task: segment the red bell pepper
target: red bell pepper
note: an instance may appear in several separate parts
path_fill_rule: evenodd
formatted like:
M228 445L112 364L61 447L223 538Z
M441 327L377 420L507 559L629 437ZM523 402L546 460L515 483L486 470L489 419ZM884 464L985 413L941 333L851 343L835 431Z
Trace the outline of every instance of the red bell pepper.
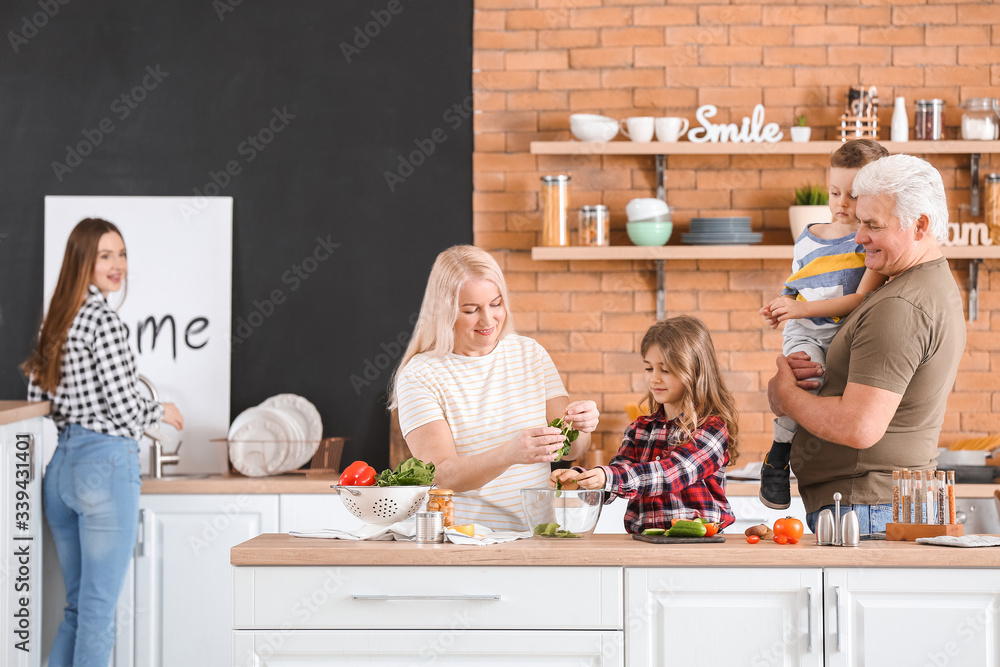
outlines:
M376 470L363 461L356 461L346 468L339 479L339 485L344 486L370 486L375 484L376 476Z

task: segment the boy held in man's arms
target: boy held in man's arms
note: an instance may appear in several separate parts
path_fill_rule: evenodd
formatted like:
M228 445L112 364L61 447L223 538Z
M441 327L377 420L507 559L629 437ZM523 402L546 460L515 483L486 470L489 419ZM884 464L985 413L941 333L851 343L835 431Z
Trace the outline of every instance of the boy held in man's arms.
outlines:
M886 282L886 277L865 268L864 248L853 239L860 223L855 214L856 200L851 193L854 177L863 166L889 154L885 148L873 140L859 139L845 143L832 154L829 175L829 206L833 217L831 223L809 225L795 242L791 276L785 281L782 294L763 307L760 312L773 329L784 321L782 353L786 356L799 351L805 352L812 361L825 365L826 352L842 320L862 302L866 293L874 290ZM761 467L760 500L772 509L784 509L790 506L789 460L792 440L798 426L791 418L784 416L774 419L774 442Z

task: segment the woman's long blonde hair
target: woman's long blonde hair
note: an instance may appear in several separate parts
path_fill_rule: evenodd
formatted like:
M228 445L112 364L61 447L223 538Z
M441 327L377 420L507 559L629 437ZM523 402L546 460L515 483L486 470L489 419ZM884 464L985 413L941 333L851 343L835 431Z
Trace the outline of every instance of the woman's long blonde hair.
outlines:
M35 384L46 392L56 393L61 380L61 364L65 343L71 326L88 293L88 287L93 280L100 240L105 234L113 232L121 237L120 231L113 223L97 218L87 218L78 223L69 235L58 279L49 307L42 324L37 344L30 357L20 366L25 375L33 375Z
M498 340L514 332L513 316L510 309L507 286L500 266L490 254L479 248L469 245L455 245L438 254L430 274L414 331L406 350L394 372L389 384L389 411L397 408L396 383L399 373L416 354L427 353L433 356L443 356L454 351L454 328L459 312L458 297L462 286L469 280L486 280L495 284L500 293L506 316Z
M738 416L734 398L724 383L717 359L713 342L705 324L697 318L685 315L659 321L648 330L641 343L641 352L644 358L655 347L659 348L667 370L681 381L684 389L681 401L679 425L688 439L708 416L717 415L726 424L729 434L728 452L731 464L738 458ZM660 406L649 391L639 405L645 405L650 413L655 412Z

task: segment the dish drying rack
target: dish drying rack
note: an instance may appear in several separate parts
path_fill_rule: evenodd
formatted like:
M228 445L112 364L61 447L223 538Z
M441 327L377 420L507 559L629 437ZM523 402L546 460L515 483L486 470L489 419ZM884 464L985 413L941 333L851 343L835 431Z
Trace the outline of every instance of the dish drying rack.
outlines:
M301 474L308 478L319 478L338 477L341 471L340 465L344 444L348 438L342 437L327 437L320 440L317 450L310 460L308 468L299 468L282 474ZM293 444L301 444L306 441L241 440L236 444L244 444L282 446L287 446ZM231 460L227 457L227 476L246 477L234 468ZM224 443L228 449L230 442L227 438L213 439L212 442ZM308 441L310 445L316 441Z

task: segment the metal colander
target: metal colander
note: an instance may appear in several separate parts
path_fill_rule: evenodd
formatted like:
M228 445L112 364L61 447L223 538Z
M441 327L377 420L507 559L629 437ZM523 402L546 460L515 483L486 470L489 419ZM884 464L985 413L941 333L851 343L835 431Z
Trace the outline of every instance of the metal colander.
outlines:
M429 486L348 486L332 485L331 487L338 493L346 508L355 516L366 523L374 525L389 525L409 518L425 503Z

